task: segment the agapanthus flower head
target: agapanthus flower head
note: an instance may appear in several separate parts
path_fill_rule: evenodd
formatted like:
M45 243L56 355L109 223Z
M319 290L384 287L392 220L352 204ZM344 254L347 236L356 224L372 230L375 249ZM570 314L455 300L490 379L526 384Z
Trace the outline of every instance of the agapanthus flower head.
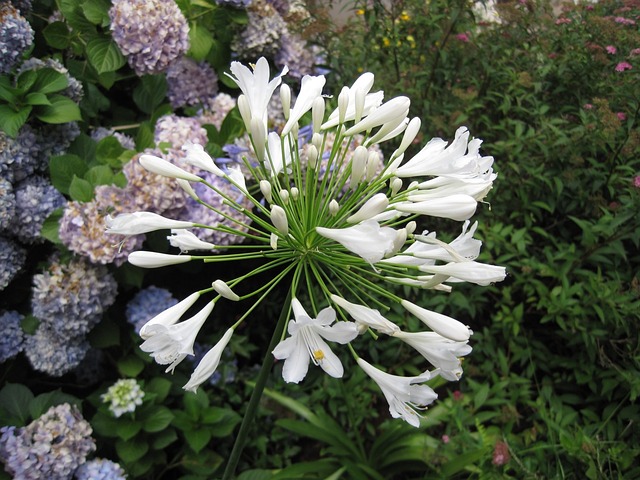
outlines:
M173 107L178 108L185 106L203 104L210 98L214 97L218 90L218 78L212 67L204 61L198 62L188 57L182 57L171 65L167 70L166 74L167 84L167 96Z
M2 331L2 335L0 338L0 364L10 358L14 357L24 349L24 333L21 327L21 322L25 317L16 311L0 311L0 331Z
M227 224L205 227L207 215L192 219L195 228L175 230L168 240L182 251L179 255L140 251L130 254L129 261L138 266L157 268L190 261L220 262L252 259L260 265L249 273L235 278L212 278L210 284L149 321L141 328L142 349L171 370L194 351L194 343L215 302L252 302L244 315L227 327L225 335L200 363L185 389L194 390L216 371L234 329L242 323L251 321L253 309L279 284L287 287L290 297L275 331L286 331L271 353L283 362L283 377L286 382L302 382L312 362L334 378L342 378L345 368L339 351L350 350L357 362L379 385L390 404L390 413L416 426L420 424L417 410L426 408L437 396L424 382L438 375L447 380L458 380L462 372L459 357L469 354L471 330L462 322L399 297L405 286L449 292L461 280L483 285L504 279L505 268L476 262L481 242L472 238L477 226L467 222L496 178L491 169L494 158L480 155L480 140L472 138L465 127L458 130L452 143L436 138L412 158L404 159L405 150L417 135L421 122L407 118L410 100L403 96L382 103L382 92L371 93L373 74L363 74L353 85L342 89L333 112L325 106L324 77L305 76L294 101L287 85L280 88L286 122L280 131L267 131L268 108L285 71L272 79L265 58L260 59L250 68L234 62L231 77L242 91L238 104L251 141L235 154L243 169L219 168L201 147L186 146L192 161L208 173L189 178L165 168L165 175L193 183L191 199L226 218ZM367 337L377 338L383 349L406 342L424 358L424 374L405 378L382 372L358 357L356 350ZM429 216L464 222L460 236L448 243L436 238L435 232L416 232L417 225L426 223ZM213 242L204 242L194 230L207 228L239 238L228 253ZM390 304L400 304L429 330L415 332L399 325L405 317L390 313ZM400 142L389 158L383 160L379 144L396 139ZM248 290L246 279L265 273L269 279L255 291ZM209 303L186 321L183 317L200 297L210 298ZM151 171L161 171L157 162L146 165ZM242 218L231 215L232 210L242 214Z
M40 417L25 427L2 427L0 441L0 459L4 462L6 471L13 475L15 479L34 480L44 479L59 480L70 479L78 467L85 463L87 456L96 449L95 442L91 436L92 428L76 407L66 403L52 407Z
M26 249L12 239L0 236L0 291L4 290L18 274L26 261Z
M23 55L33 42L34 32L29 23L11 3L7 2L0 3L0 53L0 74L4 74L9 73L14 66L18 63Z
M100 396L102 402L108 404L108 408L116 418L121 416L126 413L134 412L137 406L142 405L145 393L135 379L121 379L109 387L105 393Z
M187 20L177 5L173 0L114 0L109 14L113 39L127 59L129 64L138 76L162 73L174 62L183 56L189 48L189 28Z

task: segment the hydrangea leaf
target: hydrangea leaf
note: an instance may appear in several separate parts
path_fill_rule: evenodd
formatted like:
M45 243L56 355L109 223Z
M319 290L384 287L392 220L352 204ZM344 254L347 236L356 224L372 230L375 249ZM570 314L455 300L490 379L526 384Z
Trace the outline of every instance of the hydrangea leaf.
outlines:
M0 130L4 131L9 137L15 138L17 135L19 130L26 122L33 107L31 106L25 106L17 111L7 105L0 105Z
M84 179L74 176L69 187L69 194L72 199L77 201L84 202L88 202L92 199L94 194L93 187L90 182Z
M126 59L122 54L116 44L108 38L104 37L96 38L89 41L86 48L87 57L89 61L99 74L107 72L113 72L119 69L126 63Z
M148 416L143 420L143 428L145 432L151 432L149 433L159 432L165 429L170 424L174 417L173 413L168 408L160 406L156 406L147 412Z
M137 106L145 113L151 113L162 103L165 98L167 90L167 85L165 77L162 75L146 75L141 78L141 82L134 90L133 95L133 99Z
M70 32L65 22L57 21L46 26L43 30L43 35L47 44L53 48L63 50L69 47L70 43Z
M86 0L81 6L82 11L87 19L94 24L104 27L109 25L110 21L108 13L110 6L110 2L102 0Z
M83 160L77 155L66 154L64 155L55 156L50 159L49 167L51 180L54 187L63 194L69 194L69 189L72 179L76 176L82 178L87 170L87 166Z
M191 22L189 33L190 47L188 55L197 61L201 61L205 59L212 47L214 42L212 34L204 27L194 22Z
M145 455L149 449L149 444L145 441L133 438L126 441L122 440L117 441L115 446L118 455L125 463L129 463L137 461Z
M62 243L59 236L59 222L62 217L64 209L60 208L51 213L44 222L41 229L40 236L51 242L55 244L60 244Z
M42 68L37 70L35 79L29 89L34 92L38 92L45 94L59 92L67 88L69 83L67 77L63 74L51 68ZM31 84L31 79L27 81Z
M21 384L14 384L8 383L0 391L0 418L3 424L8 425L23 426L27 424L31 417L29 409L29 405L34 397L31 391L25 386Z
M55 124L59 124L77 121L82 119L81 113L79 107L74 101L67 97L62 95L53 95L49 97L51 104L49 105L35 107L35 116L40 120L46 123Z

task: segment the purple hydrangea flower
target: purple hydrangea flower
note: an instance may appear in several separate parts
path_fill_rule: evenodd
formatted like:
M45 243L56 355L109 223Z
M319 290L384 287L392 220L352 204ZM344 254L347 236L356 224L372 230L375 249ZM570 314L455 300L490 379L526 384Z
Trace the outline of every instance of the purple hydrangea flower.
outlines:
M238 8L246 8L250 6L252 2L252 0L216 0L216 3L220 5L227 5Z
M16 208L11 227L12 233L14 235L23 242L31 244L42 241L40 234L43 224L47 217L55 210L65 205L66 200L62 194L57 190L43 177L34 176L23 181L15 187Z
M70 338L64 338L60 336L53 330L46 325L41 323L34 335L25 335L24 352L34 370L45 373L53 377L59 377L72 370L78 366L84 359L90 348L89 342L84 337Z
M233 42L231 47L240 59L249 59L253 61L260 56L274 57L280 48L281 39L287 32L287 28L286 23L274 7L262 0L258 0L252 4L248 11L248 21L244 29Z
M128 303L126 307L126 315L127 321L133 325L137 333L145 323L158 314L178 303L178 302L167 289L152 286L139 291Z
M222 123L228 114L236 105L236 99L225 93L220 93L214 97L207 99L204 103L202 108L198 113L197 119L201 125L212 124L219 130L221 129Z
M80 135L80 129L76 121L67 123L55 125L51 124L46 124L39 128L36 132L41 151L41 164L47 167L50 157L64 153L75 138Z
M98 458L87 462L82 465L75 471L75 480L125 480L126 476L125 472L119 464L107 459Z
M24 346L24 333L21 327L21 322L25 316L16 311L4 311L0 313L0 330L2 334L0 337L0 363L15 356L23 350Z
M202 104L217 93L218 89L218 78L212 67L207 62L198 62L188 57L182 57L171 65L167 70L166 76L168 89L167 96L174 108L179 108L184 106Z
M16 202L16 198L14 193L12 184L4 178L0 178L0 231L6 230L9 226L15 214Z
M90 425L82 416L77 407L66 403L51 408L40 417L25 427L17 428L12 426L2 427L0 441L0 458L5 462L5 470L16 479L27 480L67 480L71 478L75 470L86 461L87 455L96 449L95 441L91 438L92 430Z
M311 75L315 74L315 65L318 58L317 48L307 46L300 36L287 34L282 37L281 42L281 47L275 57L275 63L281 68L286 65L289 68L288 75L299 80L305 75Z
M41 149L38 143L38 139L32 128L28 125L24 125L20 130L15 138L8 137L4 132L0 131L0 175L5 179L13 183L20 181L30 176L36 172L44 171L44 165L40 165Z
M66 264L55 259L43 273L34 275L31 303L33 315L41 321L41 326L48 326L51 330L64 339L83 337L99 322L104 312L115 300L117 292L117 284L112 276L104 266L94 265L82 259L74 258Z
M4 74L9 73L14 66L18 63L25 52L33 42L34 32L30 25L27 21L13 5L7 2L0 4L0 74Z
M171 144L173 148L180 149L185 143L197 143L204 146L208 140L206 131L201 125L197 118L191 117L183 117L173 114L168 114L159 118L155 127L154 138L156 145L166 142Z
M109 136L112 136L117 139L122 147L128 150L136 150L134 139L127 135L119 132L115 132L114 130L102 127L97 127L91 134L91 138L96 141L99 141Z
M189 49L189 29L187 21L177 5L173 0L114 0L109 13L113 38L123 54L127 57L129 64L137 75L163 73L170 65L184 54Z
M26 260L26 250L14 241L0 236L0 291L4 290L21 270Z

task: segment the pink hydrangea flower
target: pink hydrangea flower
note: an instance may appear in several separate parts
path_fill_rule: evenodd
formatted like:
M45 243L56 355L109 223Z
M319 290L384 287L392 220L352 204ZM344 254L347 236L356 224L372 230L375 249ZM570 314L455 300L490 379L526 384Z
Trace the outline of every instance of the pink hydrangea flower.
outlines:
M631 64L625 61L618 63L616 67L615 66L615 71L619 72L623 72L623 71L632 69L633 68Z
M608 54L609 54L613 55L617 53L617 49L616 47L612 45L609 45L605 47L605 48Z
M460 33L456 35L456 39L457 39L462 42L466 43L470 41L470 39L467 33Z
M634 178L633 184L635 188L640 188L640 175L639 175Z
M627 118L625 113L623 112L617 112L616 114L617 118L621 121L625 121L626 119Z

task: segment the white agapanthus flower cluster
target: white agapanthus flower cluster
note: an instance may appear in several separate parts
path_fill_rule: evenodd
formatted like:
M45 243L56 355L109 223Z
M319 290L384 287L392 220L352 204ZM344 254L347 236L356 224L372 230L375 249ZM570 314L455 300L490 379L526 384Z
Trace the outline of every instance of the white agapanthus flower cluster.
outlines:
M129 263L150 269L192 261L219 262L246 259L262 260L261 267L238 278L219 279L148 321L141 329L142 349L171 370L192 352L196 336L219 300L243 301L255 299L245 315L227 328L218 344L200 361L185 389L194 391L213 374L235 329L278 284L290 287L291 305L285 305L288 336L284 333L272 354L283 362L283 380L298 383L304 378L311 363L338 379L345 371L339 356L332 350L346 344L359 366L378 384L389 403L390 414L418 427L420 420L419 412L438 396L425 382L438 375L448 380L457 380L462 373L460 357L470 353L470 329L458 320L427 309L397 296L389 284L449 292L453 283L464 282L486 285L503 280L506 268L477 262L481 241L472 238L478 224L469 221L496 177L492 170L493 158L479 154L481 140L471 138L466 128L459 128L452 143L433 138L418 154L405 161L404 153L420 129L420 119L408 119L410 100L400 96L383 103L383 92L372 92L374 75L366 72L350 87L344 87L337 97L337 109L325 113L324 76L305 76L293 107L289 87L280 81L287 69L271 79L267 61L262 57L251 69L236 62L231 65L232 78L242 91L237 104L252 142L252 159L241 168L222 170L200 145L185 144L188 162L227 181L254 204L251 212L243 208L237 198L216 190L230 207L243 210L251 226L238 223L237 228L223 227L246 239L230 253L217 251L217 246L199 239L189 228L212 228L193 222L175 221L145 211L109 219L109 233L131 235L162 229L170 230L169 242L182 251L177 255L138 251L129 254ZM356 338L368 333L379 342L406 342L432 365L416 377L402 377L381 371L356 354ZM205 180L153 155L142 156L140 163L151 172L173 178L199 202L191 184ZM463 222L460 236L446 244L432 232L415 231L428 215ZM429 331L407 332L384 315L391 303L399 304L428 327ZM267 131L267 108L278 86L286 123L280 132ZM246 279L270 271L270 280L255 291L245 291ZM397 138L400 144L387 161L382 163L378 144ZM212 296L204 308L187 320L180 319L199 298ZM353 152L348 150L355 135L364 138ZM304 121L310 117L312 134Z

